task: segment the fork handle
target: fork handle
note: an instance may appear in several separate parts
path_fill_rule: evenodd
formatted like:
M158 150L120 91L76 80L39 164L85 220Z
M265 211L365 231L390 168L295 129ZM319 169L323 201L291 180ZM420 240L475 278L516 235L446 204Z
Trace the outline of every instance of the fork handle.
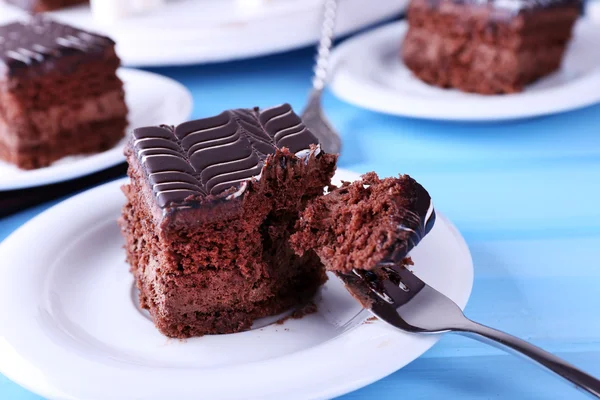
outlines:
M340 0L324 0L323 7L323 18L321 30L321 34L319 42L315 68L314 67L313 89L319 96L324 88L328 73L329 67L329 61L335 33L338 4Z
M530 343L511 335L474 322L472 322L454 332L464 335L505 350L515 352L533 361L547 370L556 374L575 385L579 389L585 392L595 398L600 398L600 380L586 373L556 356Z

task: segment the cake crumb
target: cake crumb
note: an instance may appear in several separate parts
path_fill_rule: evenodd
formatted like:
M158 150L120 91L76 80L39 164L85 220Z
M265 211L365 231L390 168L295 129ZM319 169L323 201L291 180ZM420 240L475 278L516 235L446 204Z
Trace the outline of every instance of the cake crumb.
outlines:
M377 321L378 318L374 316L372 316L370 317L364 321L364 324L371 324L376 321Z
M319 307L313 302L309 302L303 306L293 311L290 315L283 318L277 321L275 324L280 325L284 324L287 320L292 319L300 319L306 316L317 312Z

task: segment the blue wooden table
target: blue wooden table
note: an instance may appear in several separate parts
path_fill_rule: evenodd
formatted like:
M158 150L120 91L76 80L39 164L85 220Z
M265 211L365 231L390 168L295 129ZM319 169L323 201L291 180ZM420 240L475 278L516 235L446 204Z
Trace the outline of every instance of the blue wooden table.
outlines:
M510 332L543 347L600 377L600 125L600 105L560 115L505 123L444 123L385 116L353 107L327 95L324 108L343 136L344 147L339 166L361 172L373 170L384 176L408 172L428 188L438 208L448 215L466 237L474 258L476 279L467 314L476 320ZM381 381L343 397L348 400L369 399L576 399L584 397L567 385L529 364L495 349L461 337L447 336L417 361ZM237 63L153 70L177 79L193 91L195 103L194 117L209 116L228 108L273 105L289 101L298 111L302 108L309 86L313 51L301 51ZM0 240L31 218L49 207L51 203L0 220ZM34 400L39 398L0 376L0 400Z

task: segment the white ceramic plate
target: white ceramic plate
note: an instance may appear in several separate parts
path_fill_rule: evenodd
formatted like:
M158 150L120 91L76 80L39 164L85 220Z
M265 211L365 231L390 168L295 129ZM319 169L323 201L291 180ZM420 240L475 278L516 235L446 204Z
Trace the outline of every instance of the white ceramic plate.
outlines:
M596 0L597 1L587 1L586 4L586 16L592 20L596 23L600 23L600 2Z
M527 87L525 91L518 94L486 96L433 87L417 79L403 64L400 57L401 44L407 29L407 22L393 23L350 39L341 45L334 51L332 63L331 87L334 93L345 101L375 111L403 116L442 120L500 120L539 116L572 110L600 102L600 47L596 44L600 33L600 26L582 19L576 27L573 39L564 59L562 68L557 72Z
M119 188L126 180L120 180L95 188L61 203L28 222L0 245L0 372L24 387L50 399L122 400L207 399L324 399L343 394L378 380L411 362L438 341L438 336L418 336L401 333L380 322L364 323L368 316L345 290L337 278L331 278L316 299L319 311L300 320L289 320L282 325L268 325L243 333L179 340L168 339L159 333L145 314L139 310L132 277L124 260L123 240L116 224L124 198ZM462 307L466 305L473 283L473 267L469 251L461 236L448 220L440 216L433 230L412 254L417 274L451 297ZM355 180L355 174L339 170L336 179Z
M136 127L168 123L177 124L184 121L190 117L193 103L191 94L184 86L173 80L160 75L138 70L126 69L120 69L117 74L124 82L127 104L129 108L129 127ZM92 155L70 156L57 161L48 167L32 170L22 170L10 164L0 161L0 190L12 190L49 184L71 179L93 173L113 166L124 161L123 149L125 138L112 149Z
M56 18L73 25L108 34L117 42L119 54L126 65L154 66L223 61L268 54L293 49L316 42L320 31L321 10L322 0L281 0L247 1L248 6L241 6L242 0L177 0L170 3L164 8L151 13L128 18L109 25L97 23L92 17L89 7L79 7L52 13ZM338 31L345 34L398 14L406 7L407 0L370 0L367 7L364 0L341 0ZM12 7L0 4L0 22L23 17L24 13Z

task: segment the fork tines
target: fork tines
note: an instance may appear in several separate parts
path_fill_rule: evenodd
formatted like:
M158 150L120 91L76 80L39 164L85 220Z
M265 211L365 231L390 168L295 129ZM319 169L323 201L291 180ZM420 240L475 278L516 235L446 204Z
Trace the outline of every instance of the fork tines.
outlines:
M352 274L345 274L337 273L338 277L342 279L350 293L367 309L372 309L375 304L382 303L398 307L406 303L418 293L425 285L420 279L402 265L387 262L381 264L373 270L369 271L357 269L352 270Z

